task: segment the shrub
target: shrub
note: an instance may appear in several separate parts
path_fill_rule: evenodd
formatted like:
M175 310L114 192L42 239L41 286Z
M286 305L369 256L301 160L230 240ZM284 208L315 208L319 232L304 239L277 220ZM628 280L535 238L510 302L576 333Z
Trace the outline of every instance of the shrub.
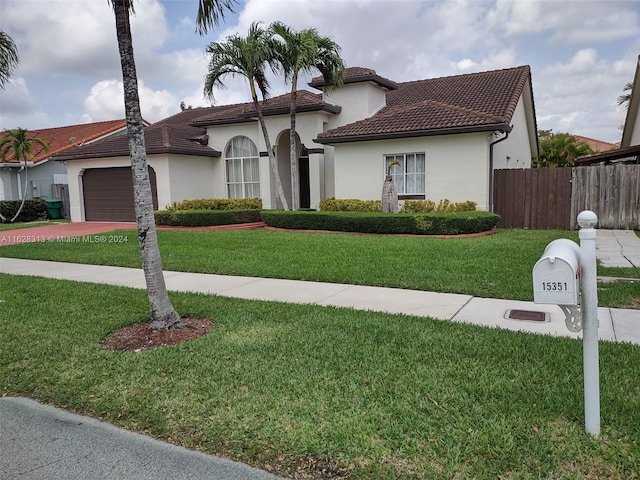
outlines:
M320 211L345 212L381 212L381 201L377 200L342 199L329 198L321 201L319 207Z
M155 212L155 220L157 225L163 225L193 227L237 224L259 222L261 221L260 210L163 210Z
M493 229L500 219L499 215L488 212L474 211L434 213L400 214L389 214L374 212L305 212L277 211L267 210L261 212L262 219L267 225L279 228L320 230L389 234L453 235L483 232Z
M442 212L476 211L477 206L476 202L468 201L455 203L445 199L440 201L437 205L432 200L405 200L400 213L419 213Z
M41 220L48 220L46 200L40 199L32 199L30 200L26 200L23 208L20 214L16 219L15 222L27 222ZM20 207L21 201L18 200L12 201L0 201L0 212L8 221L11 220Z
M260 210L262 207L262 200L259 198L242 199L203 199L185 200L181 202L174 202L167 207L167 210Z

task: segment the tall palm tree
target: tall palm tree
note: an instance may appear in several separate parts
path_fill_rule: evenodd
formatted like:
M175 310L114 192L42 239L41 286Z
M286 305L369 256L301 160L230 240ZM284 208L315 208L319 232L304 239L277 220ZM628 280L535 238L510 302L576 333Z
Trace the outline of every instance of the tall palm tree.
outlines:
M24 161L24 187L22 193L22 200L19 208L13 217L9 222L14 222L21 212L25 204L28 181L28 161L33 159L34 155L32 151L34 144L39 145L45 152L49 152L49 146L46 141L38 137L30 136L28 130L19 127L12 130L6 131L5 135L0 139L0 158L3 162L10 152L15 160ZM6 218L0 214L0 220L5 222Z
M634 82L628 82L623 89L623 92L629 92L619 96L617 100L617 104L620 105L626 104L627 109L628 108L634 84L632 83Z
M292 209L296 210L300 207L299 192L298 163L296 145L296 106L298 86L298 79L300 74L320 72L324 79L325 89L329 90L342 84L345 68L345 64L340 55L341 47L329 37L321 36L315 28L307 28L300 31L296 31L281 22L275 22L270 25L270 30L276 43L277 58L285 77L291 84L290 116L291 120L290 129L290 152L292 199Z
M275 69L273 43L265 30L261 26L259 22L253 22L250 27L247 37L243 37L237 34L230 36L223 42L213 42L207 46L206 52L210 57L208 74L205 79L204 93L208 98L213 99L213 87L226 88L222 79L228 75L244 77L248 80L253 104L256 110L268 153L269 162L274 176L277 195L284 209L288 210L289 206L283 190L278 168L261 107L258 101L257 89L265 100L268 97L269 85L264 69L268 65Z
M11 75L13 70L17 65L19 60L17 47L15 43L9 35L2 31L0 31L0 91L3 90Z
M134 13L133 0L110 0L115 13L116 29L123 78L125 111L132 169L137 230L142 263L151 310L151 328L158 329L179 328L185 326L169 299L163 275L155 225L151 188L147 163L142 120L139 99L137 75L134 57L130 21L130 14ZM201 34L206 32L223 18L226 9L231 9L234 0L199 0L197 19L197 29Z

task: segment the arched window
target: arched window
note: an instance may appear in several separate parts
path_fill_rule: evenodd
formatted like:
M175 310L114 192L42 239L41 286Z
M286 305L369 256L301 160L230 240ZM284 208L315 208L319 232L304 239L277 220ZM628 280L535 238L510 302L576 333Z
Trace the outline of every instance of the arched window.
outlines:
M243 136L236 136L228 143L225 153L228 198L260 198L259 161L258 151L256 146L251 139Z

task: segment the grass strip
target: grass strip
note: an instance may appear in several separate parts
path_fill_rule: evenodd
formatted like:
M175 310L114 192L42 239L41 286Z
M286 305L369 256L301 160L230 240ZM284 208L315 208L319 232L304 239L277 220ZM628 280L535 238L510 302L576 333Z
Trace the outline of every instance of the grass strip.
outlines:
M355 479L546 478L637 478L640 471L640 347L628 344L600 343L602 436L596 440L584 433L580 341L491 329L421 318L323 307L249 301L193 294L170 294L180 313L213 318L218 326L211 335L177 346L134 353L101 350L99 340L122 326L146 320L149 309L145 291L30 277L0 275L2 314L0 325L0 390L3 395L25 395L186 446L268 468L283 475L319 474L303 469L316 458Z

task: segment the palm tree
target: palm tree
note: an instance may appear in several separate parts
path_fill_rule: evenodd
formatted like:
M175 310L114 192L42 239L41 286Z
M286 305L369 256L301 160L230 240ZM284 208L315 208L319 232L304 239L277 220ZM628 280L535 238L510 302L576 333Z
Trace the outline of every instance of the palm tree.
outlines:
M540 155L534 163L535 167L560 167L573 166L576 158L582 156L594 153L590 146L583 142L579 142L574 136L567 133L552 133L549 131L547 136L540 136L539 145Z
M626 108L628 108L631 97L632 91L634 86L632 82L628 82L623 89L623 92L628 92L618 97L617 102L618 105L621 105L626 104Z
M47 142L40 138L30 136L28 130L19 127L12 130L6 131L5 135L0 140L0 158L3 162L10 152L14 159L24 161L24 171L25 183L20 206L10 222L14 222L21 212L25 204L28 181L28 169L27 162L33 158L32 148L34 144L40 145L45 152L49 152L49 146ZM0 214L0 220L4 222L6 218Z
M273 22L269 28L276 42L277 59L287 80L291 82L290 119L290 150L292 201L292 209L296 211L299 207L299 181L297 173L296 128L296 105L298 85L298 80L300 73L311 73L319 71L324 79L325 89L329 90L342 84L345 68L345 64L340 55L341 47L330 38L321 36L315 28L307 28L300 31L296 31L280 22Z
M0 30L0 91L3 90L11 75L13 70L17 65L19 60L17 47L13 40L4 32Z
M151 188L147 163L142 120L139 99L137 75L134 57L130 21L130 13L134 13L133 0L110 0L115 14L117 37L123 77L125 111L133 177L135 209L140 252L151 310L151 328L158 329L180 328L185 326L169 299L163 275L155 225ZM199 0L197 19L197 29L201 34L217 24L224 15L226 9L231 9L233 0Z
M262 29L259 22L253 22L250 27L246 38L236 34L228 37L225 42L212 42L206 49L206 53L210 56L209 69L205 79L204 93L209 99L213 99L213 87L226 88L222 80L227 75L244 77L248 80L253 104L256 110L267 148L270 165L274 175L277 195L284 209L288 211L289 207L284 193L274 152L269 137L261 106L258 101L257 90L259 90L264 100L268 97L269 85L265 72L265 66L269 65L275 69L273 45L266 31Z

